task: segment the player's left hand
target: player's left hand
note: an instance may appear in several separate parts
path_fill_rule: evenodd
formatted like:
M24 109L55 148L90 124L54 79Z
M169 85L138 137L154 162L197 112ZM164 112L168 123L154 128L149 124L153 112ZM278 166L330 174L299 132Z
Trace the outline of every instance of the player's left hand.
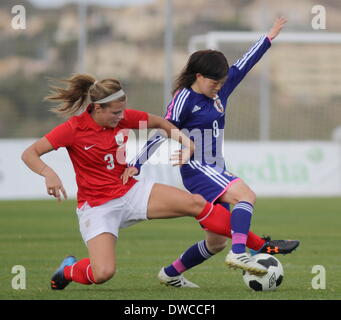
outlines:
M280 32L284 25L288 20L287 19L283 17L280 17L276 19L271 29L268 34L268 37L272 40L276 38Z
M139 170L135 167L127 167L124 171L120 178L122 179L123 184L126 184L130 177L132 177L138 174L139 172Z
M189 160L193 152L188 148L184 148L180 150L177 150L171 155L170 159L172 163L172 166L182 166L182 165L187 163Z

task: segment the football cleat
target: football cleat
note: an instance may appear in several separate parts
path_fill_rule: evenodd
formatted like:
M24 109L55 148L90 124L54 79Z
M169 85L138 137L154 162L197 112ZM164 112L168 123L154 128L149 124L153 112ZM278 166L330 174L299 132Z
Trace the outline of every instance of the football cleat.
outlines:
M58 268L53 275L51 279L51 289L54 290L63 290L71 281L66 280L64 277L64 269L66 266L70 266L77 262L77 259L73 256L68 256L63 260L61 264Z
M235 269L241 269L251 274L261 276L267 274L267 268L266 268L262 265L256 262L254 258L250 256L251 255L245 252L239 254L235 253L234 252L233 254L232 249L228 254L225 259L225 264L229 267Z
M167 286L172 286L178 288L188 287L189 288L199 288L199 286L193 283L188 280L183 276L182 275L171 277L166 274L163 267L162 267L158 275L158 279L160 280L161 284L163 284Z
M271 255L280 254L284 254L282 255L288 254L295 250L299 245L301 241L295 240L271 240L270 236L262 238L266 241L262 248L257 251L255 250L250 249L250 252L251 256L261 253L266 253Z

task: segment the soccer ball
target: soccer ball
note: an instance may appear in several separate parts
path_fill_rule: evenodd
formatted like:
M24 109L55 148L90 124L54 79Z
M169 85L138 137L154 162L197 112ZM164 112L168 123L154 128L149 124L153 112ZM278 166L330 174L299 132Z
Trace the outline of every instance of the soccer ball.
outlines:
M268 273L264 276L260 276L252 275L247 272L243 271L243 279L246 285L250 288L256 291L269 291L274 290L279 287L283 280L284 274L282 265L279 260L271 255L267 254L258 254L254 256L254 257L258 263L264 266L268 269Z

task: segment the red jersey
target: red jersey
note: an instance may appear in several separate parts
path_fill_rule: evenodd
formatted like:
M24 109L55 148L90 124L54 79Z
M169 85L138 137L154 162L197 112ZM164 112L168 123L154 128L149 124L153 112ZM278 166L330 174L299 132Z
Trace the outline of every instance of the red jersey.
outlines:
M140 121L148 121L148 113L136 110L126 109L124 112L124 117L115 128L102 127L94 121L88 111L83 112L80 116L74 116L45 135L55 150L61 147L66 147L74 167L78 189L77 198L79 208L86 202L91 206L98 206L112 199L122 197L138 181L131 177L124 186L120 177L126 168L126 143L128 139L129 129L138 129Z

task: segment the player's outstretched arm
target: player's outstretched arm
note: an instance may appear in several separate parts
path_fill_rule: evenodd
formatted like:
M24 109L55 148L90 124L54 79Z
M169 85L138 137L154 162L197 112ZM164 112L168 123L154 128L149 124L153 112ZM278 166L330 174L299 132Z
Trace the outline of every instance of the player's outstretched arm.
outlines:
M261 58L270 47L271 45L271 40L275 39L278 35L287 21L287 19L282 17L278 17L275 21L273 25L267 35L260 38L230 69L228 79L224 85L222 89L226 91L227 95L230 95L246 75Z
M67 200L67 195L62 183L60 179L53 169L49 167L46 163L42 161L40 157L44 154L49 152L53 150L53 148L49 141L44 137L34 143L24 151L21 158L26 165L29 169L45 178L46 189L48 194L52 195L60 201L61 201L61 193Z
M283 17L280 17L276 19L272 27L267 35L271 40L275 39L281 31L283 27L288 20L287 19Z
M170 122L159 116L154 115L149 113L148 126L150 128L156 128L160 129L161 134L178 142L184 147L181 150L177 151L172 155L170 160L173 162L173 166L181 165L187 163L191 156L194 152L194 142L190 139L184 134L174 125Z
M149 113L148 124L148 128L156 128L160 129L157 134L152 137L141 150L145 151L135 160L135 164L130 165L126 168L121 177L123 184L127 183L129 178L139 174L140 167L156 150L161 144L162 140L161 136L169 137L180 143L180 144L185 147L180 150L174 152L171 156L172 166L180 166L188 161L194 152L194 142L181 132L178 128L168 121L158 116ZM137 166L138 162L141 164ZM150 148L147 146L152 146Z

